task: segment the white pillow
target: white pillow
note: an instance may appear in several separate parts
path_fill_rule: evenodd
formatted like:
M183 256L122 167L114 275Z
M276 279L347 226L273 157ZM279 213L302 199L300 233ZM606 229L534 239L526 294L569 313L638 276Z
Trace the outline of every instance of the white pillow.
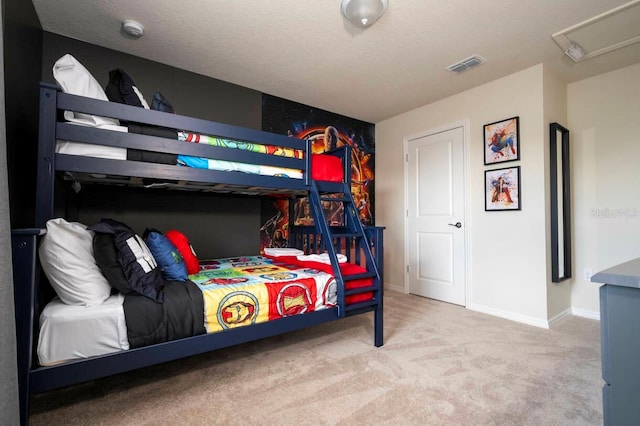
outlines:
M108 282L96 264L93 253L93 232L86 229L85 225L75 222L68 222L61 218L49 220L46 225L47 231L39 247L39 257L44 272L60 299L66 304L90 306L102 304L110 295L111 288Z
M87 69L70 54L66 54L56 61L53 67L53 75L56 81L65 93L88 97L101 100L109 101L103 89L97 81ZM116 119L97 116L77 112L65 111L64 117L69 121L88 126L115 125L119 125L119 121Z
M133 89L136 95L139 99L144 109L150 109L150 108L147 102L142 94L136 86L132 86Z

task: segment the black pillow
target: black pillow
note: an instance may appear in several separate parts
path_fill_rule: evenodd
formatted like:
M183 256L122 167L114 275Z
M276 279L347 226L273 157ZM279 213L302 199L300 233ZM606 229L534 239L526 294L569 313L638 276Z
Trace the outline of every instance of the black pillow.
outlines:
M141 237L125 224L111 219L102 219L99 223L87 228L97 233L112 235L114 243L117 249L117 259L120 266L130 288L140 294L161 303L164 297L163 290L164 284L161 272L153 256Z
M111 286L124 294L130 294L137 293L129 284L125 276L121 266L118 260L118 250L115 243L113 234L97 233L96 231L93 238L93 244L94 256L96 263Z
M120 69L114 69L109 72L109 82L105 88L105 92L110 102L116 102L138 107L143 107L143 104L138 94L134 89L135 84L130 76Z

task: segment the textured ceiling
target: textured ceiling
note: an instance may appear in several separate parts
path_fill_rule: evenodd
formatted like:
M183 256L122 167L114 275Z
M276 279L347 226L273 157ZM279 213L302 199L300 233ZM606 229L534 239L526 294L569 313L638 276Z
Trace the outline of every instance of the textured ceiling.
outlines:
M189 0L33 0L34 5L44 30L138 56L295 101L374 123L537 64L545 63L567 83L640 62L640 43L578 63L572 62L551 38L552 34L626 3L619 0L478 0L390 0L386 14L373 26L364 30L356 28L341 16L339 0L211 0L207 1ZM487 63L458 75L445 70L446 66L477 53L487 59ZM135 41L120 33L122 19L136 19L145 26L145 36ZM640 23L632 19L621 25L599 26L597 31L608 34L615 31L638 32Z

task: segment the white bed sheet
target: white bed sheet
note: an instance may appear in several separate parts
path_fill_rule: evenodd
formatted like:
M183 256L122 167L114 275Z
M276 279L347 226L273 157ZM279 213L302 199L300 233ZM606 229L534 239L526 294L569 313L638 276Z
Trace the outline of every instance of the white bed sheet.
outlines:
M52 365L71 360L91 357L129 349L126 324L123 306L124 296L119 293L111 296L102 304L90 307L66 305L57 297L47 304L40 316L40 332L37 350L39 362L42 366Z
M90 144L57 140L56 143L56 153L74 155L121 160L127 160L127 149L111 146ZM122 132L128 133L128 128L123 126L104 124L100 125L95 125L91 127ZM69 124L83 125L79 123L72 123Z

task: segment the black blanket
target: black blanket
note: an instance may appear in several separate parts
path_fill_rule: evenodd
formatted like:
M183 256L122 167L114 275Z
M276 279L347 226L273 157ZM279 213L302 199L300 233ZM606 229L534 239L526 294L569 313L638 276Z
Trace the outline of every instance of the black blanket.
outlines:
M164 303L158 303L145 296L134 294L125 295L124 309L127 326L127 334L131 349L191 336L202 334L206 332L204 325L204 304L202 293L198 287L190 281L183 282L173 281L166 281L163 289L164 297Z
M134 161L139 161L163 164L177 165L177 154L163 153L130 148L127 151L127 160ZM133 133L168 138L177 141L177 130L165 128L164 127L144 125L133 123L128 123L128 132Z

